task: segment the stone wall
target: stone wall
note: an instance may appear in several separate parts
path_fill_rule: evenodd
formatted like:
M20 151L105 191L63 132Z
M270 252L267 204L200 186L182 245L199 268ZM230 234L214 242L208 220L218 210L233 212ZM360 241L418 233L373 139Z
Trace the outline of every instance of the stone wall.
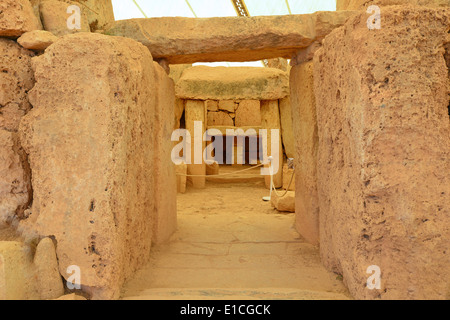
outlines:
M167 114L162 112L168 106L173 106L173 85L165 74L153 64L152 57L147 49L133 40L90 33L68 35L47 49L45 53L34 61L36 84L29 96L33 109L21 122L21 140L29 156L33 177L33 206L28 218L20 224L25 235L52 236L55 240L60 272L67 279L66 268L72 265L80 266L82 288L94 298L117 298L122 282L148 259L156 210L160 219L165 214L172 217L173 204L169 204L176 191L176 184L172 193L169 182L162 187L161 181L171 177L170 158L166 159L165 149L158 147L173 127L172 115L165 124L161 118ZM169 200L154 197L163 191ZM165 229L158 225L155 230Z
M318 183L320 210L320 248L323 262L328 269L341 274L352 295L358 299L372 298L393 299L449 299L450 271L449 267L450 219L450 157L449 86L448 73L444 57L444 43L448 42L449 10L406 7L390 7L383 10L381 30L368 30L366 25L367 15L362 13L349 19L345 25L330 34L314 58L314 71L319 143L318 156ZM368 278L367 268L373 264L381 268L381 290L371 290L365 285Z
M450 6L450 0L337 0L337 10L363 10L367 8L372 5L382 6L397 5L415 5L431 7L439 7Z
M291 70L291 89L292 117L295 139L295 185L296 195L295 202L296 220L295 225L298 232L309 242L316 245L319 244L319 209L317 185L317 155L318 143L316 110L314 88L313 62L312 61L294 66Z

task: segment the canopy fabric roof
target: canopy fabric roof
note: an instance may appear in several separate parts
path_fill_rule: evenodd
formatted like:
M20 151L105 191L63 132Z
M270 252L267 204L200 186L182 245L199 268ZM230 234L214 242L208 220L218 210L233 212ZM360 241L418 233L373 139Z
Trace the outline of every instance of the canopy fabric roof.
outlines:
M233 0L112 0L116 20L133 19L133 18L172 17L178 16L183 17L196 17L200 18L217 17L236 16L237 14L233 4ZM244 0L250 16L277 15L298 14L304 14L313 13L317 11L336 11L336 0ZM209 63L206 65L219 66L217 65L230 66L248 66L263 67L262 62L234 63L225 62L223 63Z

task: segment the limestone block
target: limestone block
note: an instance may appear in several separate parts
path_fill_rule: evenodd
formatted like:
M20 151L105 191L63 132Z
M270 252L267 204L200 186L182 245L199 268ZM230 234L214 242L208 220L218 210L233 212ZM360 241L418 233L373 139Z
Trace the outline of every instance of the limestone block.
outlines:
M87 17L86 10L79 5L80 11L80 28L69 29L68 24L68 20L74 13L68 12L68 7L72 5L78 5L74 2L65 2L54 0L44 0L40 2L40 13L43 26L45 30L50 32L59 37L68 34L80 32L90 32L89 22Z
M244 100L240 102L238 108L236 111L236 115L235 122L236 127L253 126L261 126L261 105L259 100Z
M215 112L219 111L219 101L215 100L208 100L206 101L207 111L210 111Z
M205 111L205 102L200 100L187 100L186 103L185 115L186 123L186 130L188 130L191 136L191 141L190 145L191 149L191 164L188 164L188 175L199 175L199 177L188 177L188 181L192 184L194 188L205 188L206 182L206 165L203 160L203 151L207 145L203 140L203 132L206 130L205 125L206 118ZM202 123L200 133L201 136L199 141L194 141L195 135L194 125L196 121ZM200 158L195 161L195 153Z
M187 176L186 178L187 172L187 165L184 163L176 165L177 183L177 191L180 193L184 193L186 192L186 188Z
M295 143L293 129L293 123L291 106L290 97L286 97L279 101L280 115L282 139L283 144L284 148L287 158L295 158L295 151L294 147Z
M316 53L314 60L314 75L319 143L318 150L318 185L320 209L320 245L322 261L328 269L341 274L352 295L358 299L449 299L450 265L449 245L450 205L450 134L448 86L449 82L443 47L448 41L449 9L398 6L383 8L382 15L383 22L381 30L367 30L367 14L363 12L350 18L344 26L338 29L325 39L323 48ZM367 288L368 266L379 266L381 273L380 290ZM361 51L361 39L365 40Z
M29 96L33 109L21 121L21 140L28 154L33 175L33 206L29 218L21 222L20 227L26 234L37 234L42 237L53 236L57 243L56 251L61 275L68 279L67 268L73 265L80 267L82 289L91 293L94 299L118 298L122 283L148 260L151 243L155 204L155 175L166 173L155 168L155 161L164 161L170 164L170 159L156 157L155 132L160 132L159 124L155 124L160 96L155 68L149 50L133 40L92 33L78 33L64 37L50 47L34 61L36 84ZM167 120L166 127L173 128L172 118Z
M34 13L33 9L29 0L2 0L0 3L0 37L14 37L16 38L27 32L41 29L40 23Z
M317 121L314 88L313 61L294 66L291 71L291 105L292 111L293 133L295 137L294 161L295 169L296 207L296 218L295 225L298 232L309 242L315 245L319 245L319 203L317 187L317 150L319 141L317 131Z
M35 290L35 284L33 280L32 256L30 248L19 242L11 241L0 241L0 300L20 300L37 299L38 297Z
M51 299L56 299L64 294L64 287L61 276L59 272L58 263L54 245L52 240L49 238L44 238L38 244L34 258L34 265L36 269L37 279L37 287L39 292L40 298L44 300Z
M281 212L291 212L291 213L295 212L295 192L293 191L289 191L282 197L278 196L275 192L272 192L271 197L271 203L274 208ZM286 192L284 190L281 190L277 191L280 195L282 195Z
M43 51L52 44L58 40L58 38L50 32L41 30L34 30L36 31L27 32L22 35L17 41L21 46L27 49L32 50L39 51Z
M155 106L153 110L155 114L155 124L152 133L154 140L153 144L155 153L154 166L154 170L151 174L155 176L155 211L152 241L156 244L162 243L169 239L177 227L177 211L176 204L177 184L175 172L175 165L171 160L172 144L168 143L171 139L174 125L173 118L175 101L174 84L160 65L154 62L155 76L155 82L158 88Z
M267 156L272 156L274 159L274 170L273 183L276 188L280 188L283 182L282 180L283 168L282 170L284 156L283 154L281 138L279 105L278 100L272 100L270 101L261 101L261 110L262 128L267 130ZM266 188L270 188L270 176L266 174L265 179ZM275 133L274 139L279 142L277 150L272 144L272 137ZM278 134L274 131L272 129L278 130Z
M175 110L174 115L175 113L174 122L174 129L179 129L181 125L181 122L180 122L184 112L185 108L185 100L177 98L175 100Z
M207 115L207 125L210 126L234 126L234 122L232 118L230 117L228 113L220 111L218 112L208 112Z
M21 217L24 211L29 205L31 193L31 178L26 155L23 151L19 141L17 132L21 118L31 107L27 98L27 92L34 86L34 78L31 66L31 58L34 54L32 52L22 48L15 42L6 39L0 39L0 50L2 54L0 57L0 96L0 225L7 221L11 221L15 216Z
M363 0L337 0L337 10L364 10L372 5L382 6L399 5L414 5L432 7L441 7L450 6L450 0L369 0L371 1Z
M283 167L283 189L291 191L295 191L295 173L294 169L290 169L287 164L284 164Z
M278 69L270 68L234 67L218 67L196 66L184 71L182 76L176 87L176 94L178 98L186 99L215 100L240 100L244 99L253 100L276 100L287 96L289 92L289 83L287 73Z
M219 110L222 110L231 113L235 112L236 108L236 102L233 100L220 100L219 103L219 107L218 105Z
M308 46L315 41L320 41L333 30L343 24L352 13L347 11L338 12L318 12L311 14L275 16L198 18L169 17L145 19L134 19L117 21L106 30L106 34L131 38L145 44L156 59L165 58L172 64L194 63L200 61L206 62L221 61L255 61L264 59L284 57L288 59L300 49Z

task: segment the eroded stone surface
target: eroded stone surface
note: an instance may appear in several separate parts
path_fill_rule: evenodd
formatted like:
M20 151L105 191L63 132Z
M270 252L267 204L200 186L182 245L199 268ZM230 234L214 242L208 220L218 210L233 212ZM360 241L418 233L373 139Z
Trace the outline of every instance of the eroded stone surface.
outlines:
M58 40L58 38L50 32L41 30L36 30L30 32L24 33L17 41L21 46L27 49L32 50L39 51L43 51L49 46Z
M66 2L54 0L44 0L40 2L39 9L42 23L45 30L50 32L57 36L61 36L79 32L90 32L89 22L87 16L87 10L83 10L79 5L80 11L80 24L74 28L68 26L68 21L75 22L74 18L70 18L76 13L73 10L68 12L69 6L78 4L75 2Z
M276 208L278 211L283 212L291 212L291 213L295 212L295 192L293 191L288 191L286 194L285 191L278 191L278 194L274 192L272 192L271 198L271 202L272 206Z
M21 229L28 235L53 236L58 243L57 250L60 273L67 279L67 266L78 265L81 270L81 282L83 289L92 294L94 298L118 298L120 287L124 280L146 261L149 255L152 236L152 225L155 202L155 160L154 147L155 115L158 91L157 76L150 53L145 47L131 39L112 37L91 33L81 33L67 36L48 48L45 53L34 61L37 83L29 96L34 108L21 122L21 140L29 155L33 176L34 197L31 217L21 223Z
M176 86L176 94L178 98L197 100L197 99L206 100L212 99L217 100L240 100L244 99L257 100L274 100L286 97L289 93L288 74L278 69L270 68L234 67L217 67L197 66L185 70L180 80Z
M449 96L448 70L445 63L443 46L448 40L449 10L412 7L385 7L383 11L383 28L374 32L367 29L365 12L355 16L325 39L324 46L314 57L314 71L319 141L318 158L318 181L320 208L320 245L322 260L327 268L343 275L344 281L355 298L408 299L448 299L450 278L448 246L450 242L450 196L450 125L448 112ZM381 290L369 290L365 284L369 276L367 269L374 264L381 269Z
M29 0L2 0L0 3L0 37L12 37L16 38L27 32L41 29L39 21L35 15L32 7Z
M308 46L316 40L320 41L334 29L342 25L353 12L341 11L339 12L318 12L313 14L274 16L246 17L191 18L171 17L144 19L136 19L117 21L106 30L107 34L132 38L146 45L156 59L165 58L172 64L221 61L254 61L263 59L284 57L289 59L297 50Z
M296 213L296 221L295 225L298 232L309 242L316 245L319 245L319 209L317 185L317 153L318 143L316 111L314 87L313 66L313 62L308 62L303 64L294 66L291 71L291 105L292 111L293 133L295 137L295 150L294 159L295 167Z
M31 194L30 173L27 161L26 156L21 147L17 133L20 121L23 115L25 115L31 107L27 98L27 92L34 86L34 78L31 66L31 58L34 54L30 51L21 48L16 42L5 39L0 39L0 51L2 54L0 57L0 99L0 225L12 219L16 216L22 216L30 201Z
M365 9L372 5L382 6L397 5L415 5L431 7L439 7L450 6L450 0L368 0L337 0L337 10L360 10Z

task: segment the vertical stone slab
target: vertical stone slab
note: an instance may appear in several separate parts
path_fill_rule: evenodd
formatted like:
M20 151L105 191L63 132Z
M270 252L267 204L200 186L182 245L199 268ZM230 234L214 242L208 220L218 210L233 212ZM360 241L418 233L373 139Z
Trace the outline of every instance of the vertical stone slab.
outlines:
M282 178L283 172L283 162L284 158L283 153L281 135L281 125L280 118L279 105L278 100L266 100L261 102L261 115L262 129L267 129L267 150L268 156L278 157L278 170L273 177L273 181L275 188L280 188L283 184ZM273 149L271 144L272 136L271 129L279 129L279 145L278 150ZM266 188L270 188L270 176L266 174L265 179Z
M191 137L191 164L188 164L188 175L199 175L199 177L188 177L188 181L190 181L194 188L205 188L206 182L206 165L203 159L203 151L207 145L203 140L203 133L205 130L206 117L205 113L205 102L201 100L187 100L185 109L186 129L190 133ZM201 144L201 157L201 164L195 164L194 161L195 147L196 149L194 138L195 133L194 126L195 121L199 121L203 123L202 124L201 136L198 141L197 146L198 151Z
M17 217L21 218L31 199L31 177L26 155L21 146L19 141L18 130L21 118L28 112L31 107L27 98L27 92L34 86L34 77L31 65L31 58L35 55L31 52L20 47L16 42L5 39L0 39L0 52L2 53L0 57L0 225Z
M449 245L450 241L450 155L449 86L448 71L444 57L444 44L448 42L448 27L450 23L450 10L413 7L385 7L382 12L382 28L378 30L367 30L367 13L362 12L349 19L345 25L330 34L314 58L314 71L319 140L318 159L318 184L320 207L320 245L322 260L327 268L343 275L344 281L355 298L408 299L449 299L450 265ZM371 266L379 266L381 273L381 286L372 290L366 286Z
M66 279L70 276L67 272L68 266L79 266L82 288L96 299L118 298L122 282L147 261L151 245L155 198L155 118L158 89L152 57L147 48L130 39L91 33L80 33L67 36L48 48L45 53L34 60L36 84L29 96L34 109L21 120L21 140L29 156L33 177L33 207L29 218L21 223L21 228L28 234L36 234L42 237L53 236L56 241L60 272Z
M279 100L280 115L281 127L282 140L285 152L287 158L295 158L295 145L293 129L293 121L291 107L291 101L289 96Z
M294 136L296 137L295 144L295 182L296 198L295 202L296 214L296 220L295 225L298 232L309 242L316 245L319 243L319 209L317 185L317 153L318 143L316 109L314 91L313 62L311 61L293 67L291 70L291 98L293 129Z
M175 98L174 85L173 80L169 78L164 70L158 63L154 62L155 74L155 82L158 86L158 92L155 107L155 128L153 132L155 139L154 145L155 157L154 164L155 190L155 213L153 231L153 242L157 244L168 240L176 229L177 225L177 209L176 204L177 184L175 172L175 165L171 160L172 143L170 142L173 129Z

